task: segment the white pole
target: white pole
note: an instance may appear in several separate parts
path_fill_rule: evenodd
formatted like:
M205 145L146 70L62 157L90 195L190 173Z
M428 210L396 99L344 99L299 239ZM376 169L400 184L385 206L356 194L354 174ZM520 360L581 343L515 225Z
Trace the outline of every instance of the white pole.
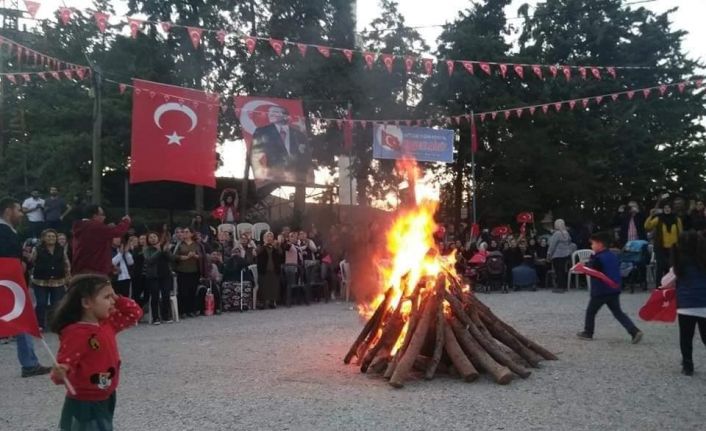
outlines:
M57 367L59 365L51 349L48 345L43 337L40 337L40 340L52 360L53 364ZM65 385L68 390L72 395L76 395L76 391L75 390L70 382L66 376L63 380Z

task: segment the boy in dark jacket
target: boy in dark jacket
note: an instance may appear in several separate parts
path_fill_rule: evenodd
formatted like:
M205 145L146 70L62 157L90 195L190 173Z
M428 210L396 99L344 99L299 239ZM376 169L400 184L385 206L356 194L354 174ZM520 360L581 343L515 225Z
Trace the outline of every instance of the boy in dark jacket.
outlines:
M589 265L593 269L601 272L614 282L615 288L610 286L598 278L592 278L590 283L591 287L590 298L586 313L584 331L577 333L578 338L589 340L593 338L595 323L595 316L603 305L607 305L613 315L631 335L633 344L638 343L642 338L643 334L622 310L620 304L620 286L621 280L619 258L607 248L610 242L610 235L603 233L598 233L591 236L591 247L594 252Z

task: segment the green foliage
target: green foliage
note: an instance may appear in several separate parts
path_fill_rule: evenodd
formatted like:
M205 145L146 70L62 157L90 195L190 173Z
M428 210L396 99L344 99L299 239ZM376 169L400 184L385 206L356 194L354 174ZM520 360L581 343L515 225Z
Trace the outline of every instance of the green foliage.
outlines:
M546 0L533 9L523 6L518 30L508 24L504 10L511 0L475 1L444 29L433 52L438 58L471 59L513 63L639 65L649 69L619 72L618 79L587 80L546 77L540 81L526 68L526 79L489 77L477 69L473 77L460 67L450 77L442 60L431 77L426 77L419 62L409 74L398 57L390 74L379 58L369 71L359 55L350 63L337 51L328 60L311 47L304 59L295 46L276 56L265 41L259 41L256 53L250 57L239 36L229 36L223 47L212 32L204 32L201 45L195 50L185 28L173 28L165 37L155 24L146 24L135 40L124 34L122 27L99 34L90 11L78 11L67 26L46 23L29 33L3 31L4 35L46 53L75 63L100 65L105 79L126 83L133 77L219 92L227 105L235 94L246 94L303 99L305 111L314 116L342 118L350 105L354 118L423 118L471 113L601 94L689 79L700 66L681 51L684 32L673 29L667 13L657 15L641 7L624 7L619 0ZM503 120L477 122L482 148L476 156L479 213L484 224L506 222L519 211L547 211L576 219L604 212L626 197L648 200L665 190L692 195L703 192L706 163L703 126L704 90L632 100L591 105L589 110L578 109ZM17 86L2 81L2 130L0 134L0 190L18 194L29 188L59 184L66 194L83 191L90 182L92 110L94 104L89 82L50 81ZM130 13L143 13L153 20L302 42L422 57L429 49L417 31L408 27L394 0L381 0L381 14L356 38L350 0L260 0L186 1L128 0ZM103 91L103 163L107 171L123 171L127 168L131 129L131 96L119 94L117 84L106 82ZM372 128L355 128L353 150L360 202L367 203L395 192L400 180L391 161L372 161ZM443 213L458 220L470 194L470 135L468 123L444 126L457 129L456 163L441 167L431 165L444 189ZM319 166L332 168L342 149L343 137L337 126L320 128L311 126L314 156ZM220 115L220 140L238 139L240 130L231 108ZM2 70L29 71L36 66L16 63L15 57L0 49ZM95 1L94 9L112 11L111 1Z

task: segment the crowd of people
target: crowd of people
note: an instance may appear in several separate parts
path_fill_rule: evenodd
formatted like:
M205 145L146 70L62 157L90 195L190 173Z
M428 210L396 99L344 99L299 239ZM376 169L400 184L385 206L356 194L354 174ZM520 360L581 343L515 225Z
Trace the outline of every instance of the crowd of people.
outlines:
M537 287L551 286L554 292L562 293L567 291L568 272L572 264L571 259L574 251L590 249L590 236L600 231L610 233L608 247L618 254L627 256L636 247L644 247L645 264L652 263L654 280L658 281L671 268L671 255L681 233L691 230L701 232L706 230L706 209L702 200L692 200L688 206L684 198L678 197L670 201L665 194L647 214L643 213L638 202L633 200L619 207L609 224L601 228L591 222L569 226L561 219L553 220L551 225L533 226L517 236L510 233L494 236L489 229L482 230L479 235L473 237L467 225L459 229L446 224L444 234L438 238L441 247L448 253L456 253L456 271L477 283L484 284L497 274L501 282L497 285L518 289L527 288L534 291ZM641 284L646 287L645 274L643 270Z
M251 228L240 232L236 229L236 213L208 222L203 214L195 214L190 223L171 229L165 224L154 230L132 228L130 218L126 216L116 225L106 225L104 208L96 205L69 205L61 198L56 187L50 187L51 197L44 200L36 189L21 205L21 212L26 219L26 237L22 250L22 259L26 269L26 277L36 299L36 312L40 328L47 328L47 309L61 300L72 275L91 272L108 276L117 294L132 298L146 310L152 323L173 322L171 296L176 295L180 318L190 318L204 313L206 290L215 295L215 313L219 314L224 308L222 287L240 283L258 284L256 308L275 308L281 304L291 306L294 302L309 304L314 301L327 301L339 294L339 265L345 248L341 241L348 229L333 227L326 238L313 226L308 230L283 227L276 233L264 232L256 239Z

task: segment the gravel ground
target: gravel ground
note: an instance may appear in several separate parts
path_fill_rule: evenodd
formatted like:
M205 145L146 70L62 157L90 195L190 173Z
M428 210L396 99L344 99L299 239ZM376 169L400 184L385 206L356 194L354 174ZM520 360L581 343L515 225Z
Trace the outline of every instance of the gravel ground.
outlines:
M448 378L409 382L403 390L392 389L383 379L361 375L355 367L342 365L342 357L362 326L355 312L342 303L204 317L158 327L142 325L120 335L123 366L115 422L116 430L355 430L380 429L427 430L431 429L528 430L703 430L706 422L706 349L695 343L696 376L689 378L680 374L677 326L639 323L646 336L640 345L631 345L628 336L605 308L598 314L596 340L589 342L576 339L588 298L585 290L558 295L543 291L485 295L481 297L501 317L527 335L559 354L560 361L546 362L526 380L514 380L509 386L497 386L484 376L472 385ZM0 430L54 430L63 400L63 391L42 377L21 380L14 345L0 345ZM647 294L623 294L623 307L634 319ZM50 334L47 341L56 349L57 338ZM45 364L48 356L37 347L38 354Z

